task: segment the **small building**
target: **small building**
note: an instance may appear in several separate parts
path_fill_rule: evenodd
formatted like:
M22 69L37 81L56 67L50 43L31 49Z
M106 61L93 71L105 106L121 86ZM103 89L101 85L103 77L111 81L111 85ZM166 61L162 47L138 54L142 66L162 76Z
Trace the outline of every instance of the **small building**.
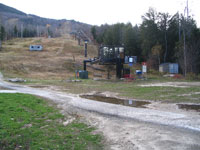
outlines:
M174 74L178 74L178 64L176 63L162 63L164 64L160 64L159 67L159 72L168 73Z
M32 51L42 51L43 49L44 48L40 45L30 45L29 50Z

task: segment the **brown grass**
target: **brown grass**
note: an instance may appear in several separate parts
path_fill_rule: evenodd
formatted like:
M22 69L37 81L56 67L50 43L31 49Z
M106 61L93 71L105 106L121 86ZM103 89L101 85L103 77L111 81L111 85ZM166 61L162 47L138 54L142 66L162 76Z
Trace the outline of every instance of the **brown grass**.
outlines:
M0 68L3 73L9 77L17 77L43 79L49 79L54 78L60 79L73 77L77 65L79 70L82 66L82 63L84 59L84 46L79 46L77 41L73 40L68 36L57 38L27 38L21 39L19 38L7 41L3 43L3 48L0 55ZM88 58L92 58L97 56L97 48L93 45L88 45ZM38 52L36 51L29 51L29 46L34 44L34 45L38 44L43 46L43 51Z

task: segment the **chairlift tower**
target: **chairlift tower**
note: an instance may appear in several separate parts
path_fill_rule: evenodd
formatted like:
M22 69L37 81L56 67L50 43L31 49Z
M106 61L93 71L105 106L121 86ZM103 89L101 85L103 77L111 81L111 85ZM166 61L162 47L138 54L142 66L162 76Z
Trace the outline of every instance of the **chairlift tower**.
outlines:
M99 57L99 64L102 65L116 65L116 76L117 78L121 78L122 77L123 63L124 65L125 55L125 50L123 46L101 46L99 49L99 51L98 55L99 53L98 59Z
M98 52L98 57L96 57L92 59L88 59L83 61L84 65L84 69L86 72L86 63L90 63L92 64L99 63L99 65L116 65L116 77L120 79L121 77L122 79L123 69L124 69L123 65L126 64L135 64L137 60L137 57L135 56L125 56L125 48L122 46L100 46Z

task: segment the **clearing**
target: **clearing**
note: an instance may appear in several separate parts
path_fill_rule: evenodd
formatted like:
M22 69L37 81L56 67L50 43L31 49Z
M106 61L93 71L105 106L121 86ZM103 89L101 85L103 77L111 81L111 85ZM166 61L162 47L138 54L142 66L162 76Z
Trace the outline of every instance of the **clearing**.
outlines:
M173 149L187 150L186 149L196 150L200 148L200 116L199 112L200 102L200 82L188 81L182 79L164 78L160 76L149 75L147 80L126 81L113 79L109 80L102 79L98 80L80 80L80 82L71 82L75 75L74 70L82 68L82 62L84 59L84 47L77 45L77 42L67 35L61 38L54 38L50 39L42 38L14 39L3 44L3 48L0 59L0 68L5 77L4 80L1 77L0 88L0 92L5 93L22 93L31 94L46 98L56 104L56 106L64 116L72 115L79 116L80 121L96 128L96 132L103 135L103 139L104 149L123 150L130 150ZM40 52L30 52L28 48L30 44L40 44L44 46L44 51ZM97 48L93 45L89 45L88 53L90 59L97 55ZM15 77L26 79L27 82L15 84L4 81ZM98 71L88 66L90 79ZM135 107L134 104L137 101L139 103L145 102L141 106ZM98 66L94 66L106 70L106 67ZM105 77L106 72L98 72ZM119 105L113 104L116 100ZM91 98L97 100L87 100ZM114 73L111 72L112 77Z

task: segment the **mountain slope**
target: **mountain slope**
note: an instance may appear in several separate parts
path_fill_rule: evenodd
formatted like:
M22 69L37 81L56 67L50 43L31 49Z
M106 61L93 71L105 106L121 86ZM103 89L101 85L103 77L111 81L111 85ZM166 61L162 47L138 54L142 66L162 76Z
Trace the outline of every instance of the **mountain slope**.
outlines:
M21 15L25 15L23 16L27 15L23 12L11 7L5 5L0 3L0 12L9 13L10 13Z
M82 32L86 35L87 35L87 38L91 38L91 32L90 34L91 25L79 22L72 20L65 20L67 19L60 20L44 18L35 15L29 14L27 14L14 8L10 7L0 3L0 21L4 26L5 27L7 32L12 32L12 31L14 28L16 26L19 32L21 30L21 26L23 25L23 29L36 30L34 31L41 30L38 32L41 32L41 35L45 35L45 34L47 31L47 26L49 26L49 28L53 34L52 35L52 36L56 36L64 34L73 32L77 33L81 31Z

